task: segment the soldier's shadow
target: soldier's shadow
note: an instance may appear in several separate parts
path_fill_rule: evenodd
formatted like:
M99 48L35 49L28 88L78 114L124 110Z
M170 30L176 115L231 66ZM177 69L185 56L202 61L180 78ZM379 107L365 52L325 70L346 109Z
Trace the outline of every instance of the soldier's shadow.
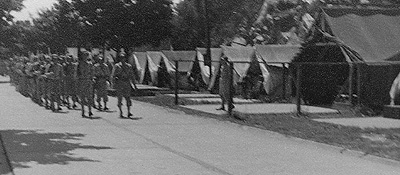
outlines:
M97 110L97 112L106 113L115 113L118 111L114 110L105 110L107 111L101 110Z
M88 116L83 117L86 119L93 120L98 120L102 118L98 116L94 116L90 117Z
M54 113L61 114L68 114L70 112L68 111L63 110L61 111L54 111Z
M130 118L126 117L121 118L119 119L133 120L140 120L144 118L140 117L128 117Z

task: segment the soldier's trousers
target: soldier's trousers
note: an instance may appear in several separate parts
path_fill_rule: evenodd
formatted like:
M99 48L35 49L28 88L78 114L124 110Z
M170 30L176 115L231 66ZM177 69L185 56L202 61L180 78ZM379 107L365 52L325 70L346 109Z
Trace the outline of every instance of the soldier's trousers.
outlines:
M122 98L125 98L127 105L127 106L131 106L132 104L130 97L131 93L131 86L130 81L123 81L119 80L121 81L116 81L114 88L116 89L118 102L117 106L120 107L122 106Z
M104 78L98 78L95 84L95 89L97 100L95 101L100 102L102 99L104 102L108 102L107 84L107 80Z
M83 105L89 106L93 106L94 102L93 97L93 83L91 79L79 79L78 82L78 92L80 100L80 103Z
M50 81L51 89L51 101L52 103L57 102L55 103L61 104L62 87L63 86L62 84L62 80L60 79L53 79Z

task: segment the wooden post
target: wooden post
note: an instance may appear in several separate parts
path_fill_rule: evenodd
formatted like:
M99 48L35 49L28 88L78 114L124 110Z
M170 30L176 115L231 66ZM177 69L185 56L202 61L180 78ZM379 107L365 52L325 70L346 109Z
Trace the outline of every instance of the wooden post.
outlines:
M360 79L362 79L361 68L361 64L358 63L357 66L357 98L358 96L357 101L357 105L360 106L361 104L361 84L362 80Z
M227 101L228 105L228 113L231 117L232 113L232 110L234 105L233 104L233 97L234 93L233 80L233 74L234 70L233 72L234 67L233 69L234 64L233 62L229 62L229 72L230 70L229 82L230 86L229 87L229 96Z
M282 98L285 99L286 99L286 70L285 63L282 63L283 71L283 75L282 82L283 80L282 84L283 82L282 91Z
M179 62L177 59L175 62L175 105L178 105L178 99L179 101L178 92L178 84L179 80L178 82L179 76L179 72L178 70L179 66Z
M301 115L301 63L297 63L296 78L296 98L297 114L300 115Z
M349 87L348 91L349 95L349 100L351 106L353 103L353 78L354 70L353 63L350 63L349 66Z

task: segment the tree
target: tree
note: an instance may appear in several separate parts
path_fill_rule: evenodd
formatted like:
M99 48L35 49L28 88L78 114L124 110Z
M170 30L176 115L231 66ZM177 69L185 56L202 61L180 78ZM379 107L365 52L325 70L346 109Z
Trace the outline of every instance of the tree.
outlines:
M146 44L150 44L155 46L159 45L161 41L170 37L171 29L172 10L171 6L172 2L169 0L141 0L131 1L109 0L88 0L84 1L80 0L73 0L72 2L78 13L82 19L85 19L90 26L88 28L88 36L93 44L97 46L104 46L106 43L109 47L118 49L123 48L126 50L133 46L138 46Z
M12 22L13 18L13 17L10 13L13 11L18 11L22 9L23 7L23 3L22 5L23 0L7 0L5 1L0 1L0 33L2 33L2 35L0 35L0 49L1 51L5 51L6 50L5 47L7 47L11 45L11 38L9 35L5 35L5 33L8 28ZM2 53L0 53L0 54L4 54Z
M212 46L215 47L226 41L224 40L234 34L234 27L228 23L235 14L236 9L240 8L244 1L236 0L209 0L208 12L210 17L208 22L206 21L204 0L186 0L180 2L175 8L176 12L174 17L173 46L176 49L188 50L193 49L196 47L206 47L206 31L206 23L209 22L211 25Z

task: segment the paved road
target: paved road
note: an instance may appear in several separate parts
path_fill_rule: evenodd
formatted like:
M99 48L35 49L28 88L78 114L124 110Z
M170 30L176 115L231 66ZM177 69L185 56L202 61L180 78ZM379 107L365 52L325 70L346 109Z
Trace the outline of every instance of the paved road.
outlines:
M130 174L167 175L177 174L186 175L196 174L201 175L217 174L228 175L233 174L237 175L300 174L309 175L313 174L324 175L334 174L373 175L400 174L400 165L396 162L389 163L385 161L359 157L348 154L341 154L338 149L294 138L290 138L271 132L242 126L212 119L188 115L180 112L140 102L134 102L134 115L138 120L119 119L116 112L107 113L95 112L96 119L92 120L81 118L79 111L67 111L67 113L53 113L36 105L28 99L15 92L13 87L8 84L0 83L0 132L14 172L10 172L4 164L6 160L0 147L0 174L35 175L57 174L96 175ZM110 103L115 104L116 100L112 98Z

